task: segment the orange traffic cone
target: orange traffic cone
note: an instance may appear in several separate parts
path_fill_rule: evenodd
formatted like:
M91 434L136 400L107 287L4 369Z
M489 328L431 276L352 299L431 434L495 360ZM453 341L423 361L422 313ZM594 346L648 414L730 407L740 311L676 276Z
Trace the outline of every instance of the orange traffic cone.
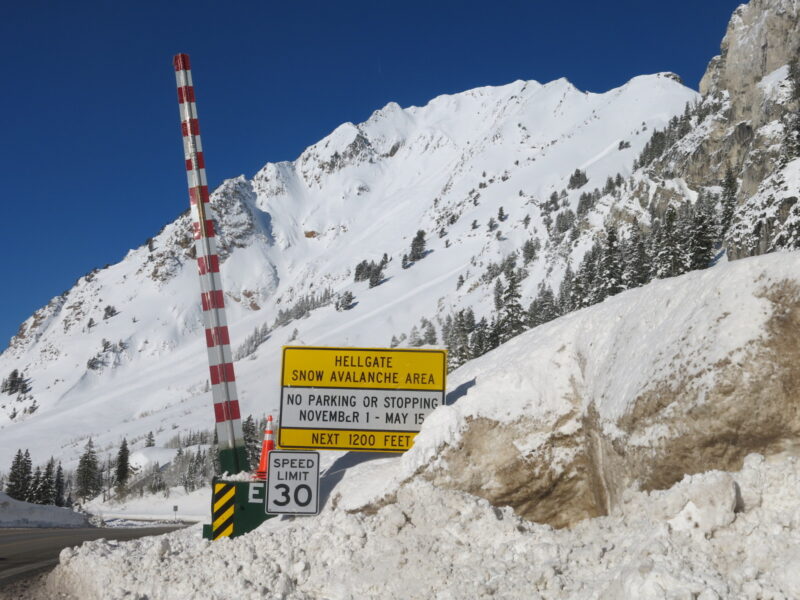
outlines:
M272 426L272 417L270 414L267 419L266 428L264 432L264 439L262 443L262 449L258 469L255 476L255 479L266 480L268 467L268 455L271 450L275 449L274 436Z

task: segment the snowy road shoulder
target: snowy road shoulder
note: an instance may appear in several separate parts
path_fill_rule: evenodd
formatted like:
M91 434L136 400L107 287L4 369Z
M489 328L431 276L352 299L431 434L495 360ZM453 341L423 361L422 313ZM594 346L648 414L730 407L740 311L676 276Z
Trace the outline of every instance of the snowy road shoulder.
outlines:
M557 530L517 518L510 509L496 508L466 493L444 490L418 479L400 487L394 501L371 514L349 513L341 507L328 507L316 518L271 521L249 535L213 543L201 539L199 526L162 536L121 543L99 540L62 553L60 564L49 577L50 589L67 591L88 600L143 595L153 599L187 597L226 598L349 598L472 597L601 599L624 598L655 599L664 597L714 599L734 597L792 598L800 596L800 569L786 569L787 562L800 565L800 505L796 493L800 480L800 467L795 457L781 456L768 459L752 454L739 473L712 472L688 477L668 490L648 493L629 490L617 514L584 521L573 528Z

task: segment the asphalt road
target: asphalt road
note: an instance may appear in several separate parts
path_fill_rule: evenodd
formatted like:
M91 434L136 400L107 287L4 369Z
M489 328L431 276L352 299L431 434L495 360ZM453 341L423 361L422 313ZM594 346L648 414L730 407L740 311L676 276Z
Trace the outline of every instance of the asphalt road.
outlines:
M0 591L6 585L16 580L53 567L57 564L60 551L64 548L79 545L85 541L103 538L111 540L127 540L152 535L162 534L184 526L184 525L165 527L131 528L58 528L0 529Z

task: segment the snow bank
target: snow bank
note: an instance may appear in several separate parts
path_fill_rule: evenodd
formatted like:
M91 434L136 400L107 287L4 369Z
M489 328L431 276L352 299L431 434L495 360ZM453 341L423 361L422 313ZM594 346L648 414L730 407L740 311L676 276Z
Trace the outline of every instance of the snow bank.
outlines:
M642 492L627 490L618 510L611 516L587 520L570 529L557 529L519 519L509 508L496 508L469 494L440 488L419 478L398 488L395 501L372 514L352 513L329 505L318 518L272 521L242 538L211 543L201 539L199 527L170 534L121 543L98 540L61 552L60 564L49 577L48 589L66 591L85 600L130 597L157 599L202 597L212 599L235 598L337 599L376 598L504 598L635 599L692 598L704 600L724 598L800 598L800 513L800 465L795 457L750 455L739 473L712 472L687 477L667 491Z
M84 527L89 526L86 517L67 508L34 504L20 501L11 498L6 494L0 491L0 527Z
M622 492L635 481L644 489L665 489L689 474L715 469L737 470L748 452L771 454L793 446L800 437L800 416L796 411L800 388L800 252L750 258L650 284L522 334L492 352L466 364L449 376L449 400L455 404L436 411L428 418L411 451L405 454L381 487L373 486L354 495L340 485L341 501L351 510L388 501L399 483L420 475L440 485L482 496L495 505L511 505L519 515L556 526L571 525L584 518L608 514L620 501Z
M210 486L200 488L188 493L180 486L170 487L167 496L162 492L154 494L147 493L140 496L135 492L130 494L122 500L113 499L104 501L99 497L87 503L83 508L104 520L115 519L124 519L170 521L176 518L181 521L200 522L209 519L211 500L211 490ZM177 513L173 510L176 505L178 508Z

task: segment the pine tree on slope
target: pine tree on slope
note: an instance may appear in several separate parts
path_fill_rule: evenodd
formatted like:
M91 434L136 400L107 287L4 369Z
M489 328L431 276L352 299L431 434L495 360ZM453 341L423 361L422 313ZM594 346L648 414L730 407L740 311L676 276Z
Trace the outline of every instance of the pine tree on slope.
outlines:
M41 477L41 480L38 497L41 504L50 505L55 505L56 503L55 460L51 457L47 463Z
M414 262L420 260L424 257L426 248L425 231L419 229L411 244L411 248L409 256L410 261Z
M42 473L41 468L37 466L33 474L31 481L25 500L28 502L38 504L42 504L41 499L41 493Z
M623 264L618 242L617 231L613 225L606 229L606 240L604 246L600 265L599 282L602 289L602 294L603 298L615 295L624 289L622 284L623 272Z
M55 505L61 507L67 506L65 495L65 480L63 470L59 461L56 471L54 488L55 486Z
M525 331L526 327L525 322L525 312L520 302L519 282L516 274L512 271L508 277L508 283L503 293L502 302L502 308L499 319L500 325L500 336L501 344Z
M627 240L623 248L623 255L624 267L622 279L622 285L627 289L635 288L646 284L649 280L650 267L645 243L641 235L637 222L634 222Z
M689 270L705 269L709 266L714 254L714 245L713 220L705 205L701 204L693 211L691 230L689 233L687 259Z
M25 455L29 457L27 449L24 455L20 448L14 457L7 480L5 492L12 498L17 500L24 501L28 494L28 491L31 485L31 469L29 459L26 463Z
M723 190L721 199L722 205L722 212L721 223L723 235L727 233L732 221L736 206L737 179L730 165L726 170L725 176L722 185Z
M81 500L85 501L94 497L102 490L101 475L97 457L91 437L85 447L84 453L80 458L76 473L76 493Z
M124 496L126 492L126 488L130 473L129 451L126 438L123 438L117 454L115 470L115 477L117 492L118 496Z

